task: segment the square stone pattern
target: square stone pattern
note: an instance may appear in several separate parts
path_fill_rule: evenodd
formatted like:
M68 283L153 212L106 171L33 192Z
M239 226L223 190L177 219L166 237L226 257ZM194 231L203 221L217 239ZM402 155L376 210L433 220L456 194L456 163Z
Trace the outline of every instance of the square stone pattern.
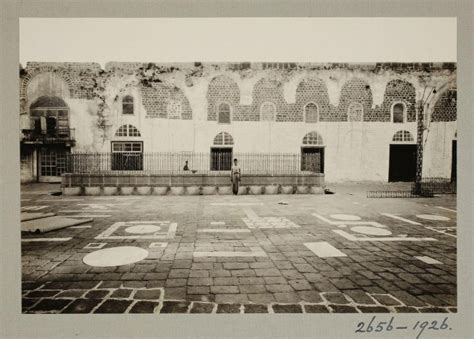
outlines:
M174 238L176 232L177 224L166 221L130 221L128 222L116 222L102 233L95 237L95 239L140 239L144 240L149 239L170 239ZM128 227L138 226L140 225L149 225L156 226L160 227L160 230L152 233L136 234L125 232Z
M294 223L288 219L284 217L260 217L256 218L243 218L243 220L247 226L247 227L252 229L254 228L263 229L267 228L267 229L290 228L299 228L300 226Z

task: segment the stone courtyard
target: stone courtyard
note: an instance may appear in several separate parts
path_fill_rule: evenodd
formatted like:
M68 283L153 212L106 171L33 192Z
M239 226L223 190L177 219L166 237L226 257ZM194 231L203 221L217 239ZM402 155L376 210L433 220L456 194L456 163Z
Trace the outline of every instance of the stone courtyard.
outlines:
M22 185L22 212L48 212L80 219L92 218L91 222L40 234L22 233L22 307L24 313L310 313L457 312L456 249L456 195L438 195L433 198L373 199L366 198L366 191L381 188L398 189L399 184L354 184L329 185L335 194L315 195L179 196L58 196L50 193L60 191L59 185L49 184Z

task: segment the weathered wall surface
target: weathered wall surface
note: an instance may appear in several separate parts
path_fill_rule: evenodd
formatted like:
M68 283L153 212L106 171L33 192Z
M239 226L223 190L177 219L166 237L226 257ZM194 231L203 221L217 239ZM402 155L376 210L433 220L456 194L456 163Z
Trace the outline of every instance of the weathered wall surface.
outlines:
M68 104L70 112L70 127L75 129L76 145L72 152L110 152L112 140L143 140L145 152L181 152L186 151L209 152L216 134L223 131L230 133L234 140L233 152L278 152L299 153L306 133L317 130L324 142L326 181L363 180L388 181L389 149L393 135L400 130L408 130L416 140L416 104L422 97L426 86L441 89L430 97L430 105L425 112L432 121L425 132L426 140L423 175L428 176L451 177L451 146L456 128L456 110L455 93L456 73L452 66L400 65L288 64L284 66L258 63L230 64L191 64L117 63L107 63L104 70L94 63L30 63L21 72L21 123L23 128L29 125L28 107L40 96L59 96ZM276 109L274 121L261 121L260 108L264 102L274 103ZM115 132L124 124L134 125L140 131L141 137L116 137ZM318 106L318 121L314 123L304 122L304 106L311 102ZM392 106L399 101L405 108L405 123L391 123ZM231 111L231 124L217 123L219 103L228 103ZM347 121L350 103L359 103L363 108L362 121ZM132 95L134 104L133 114L122 114L122 97Z

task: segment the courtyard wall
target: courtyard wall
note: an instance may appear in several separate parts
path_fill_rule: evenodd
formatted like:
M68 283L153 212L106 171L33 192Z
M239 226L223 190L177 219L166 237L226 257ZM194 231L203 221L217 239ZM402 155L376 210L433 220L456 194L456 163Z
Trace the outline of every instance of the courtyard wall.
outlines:
M433 177L451 177L452 142L456 132L456 104L452 94L456 89L456 69L452 64L309 64L283 63L182 63L170 64L110 62L103 69L96 63L48 63L32 62L20 69L20 129L32 128L29 107L39 98L45 96L61 97L68 106L70 128L74 129L75 142L70 152L111 152L111 141L143 141L143 152L209 152L218 133L225 132L233 137L233 152L258 153L300 153L305 135L315 130L321 137L324 150L324 173L326 182L349 181L388 181L390 151L393 135L398 131L409 131L414 141L403 143L416 144L416 104L434 88L439 89L430 96L430 105L425 106L425 120L429 120L424 136L425 144L423 175ZM22 164L22 181L34 180L35 176L27 159L36 158L32 154L25 154ZM313 102L318 108L317 122L305 121L305 105ZM397 102L404 106L404 123L392 123L393 107ZM141 136L116 136L117 129L124 125L134 125ZM219 106L223 103L228 104L230 109L230 123L218 123ZM275 106L272 121L262 121L262 106L265 102ZM359 104L363 113L357 122L348 117L352 103ZM126 95L133 97L133 114L123 114L123 99Z

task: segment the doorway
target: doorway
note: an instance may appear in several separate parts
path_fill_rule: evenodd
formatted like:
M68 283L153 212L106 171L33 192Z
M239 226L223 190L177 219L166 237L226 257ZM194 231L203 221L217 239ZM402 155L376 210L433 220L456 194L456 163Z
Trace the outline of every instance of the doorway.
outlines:
M232 151L232 147L218 147L220 148L213 147L211 150L211 158L210 171L227 171L231 170L232 164L232 157L233 153Z
M324 173L324 147L302 147L301 152L301 171L307 171L315 173Z
M62 173L66 173L67 163L67 156L70 152L69 148L58 147L53 148L42 148L39 153L39 182L60 182Z
M412 182L415 180L416 172L416 167L417 145L409 144L393 144L390 145L389 166L389 182Z

